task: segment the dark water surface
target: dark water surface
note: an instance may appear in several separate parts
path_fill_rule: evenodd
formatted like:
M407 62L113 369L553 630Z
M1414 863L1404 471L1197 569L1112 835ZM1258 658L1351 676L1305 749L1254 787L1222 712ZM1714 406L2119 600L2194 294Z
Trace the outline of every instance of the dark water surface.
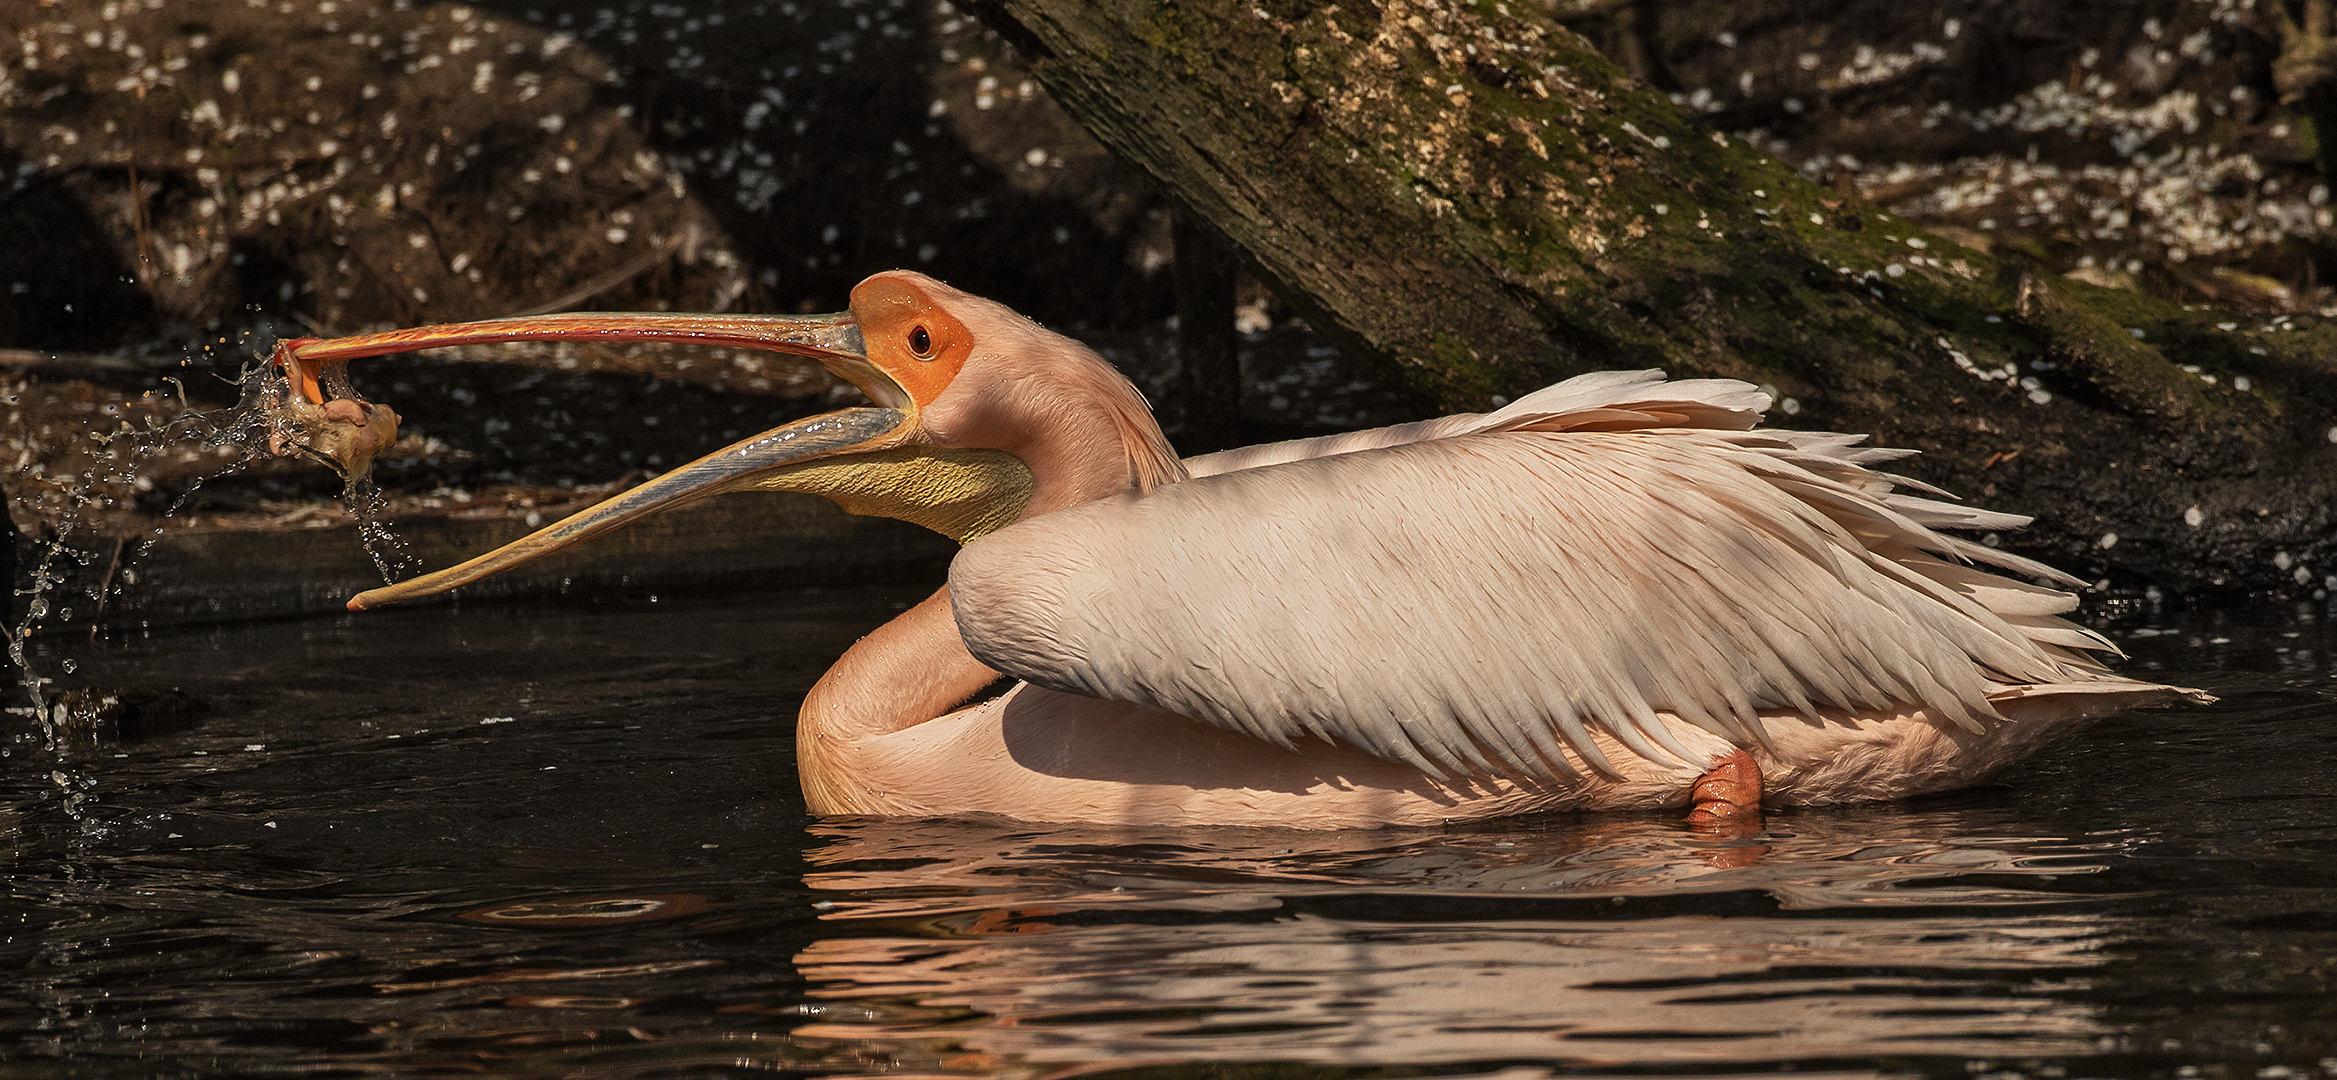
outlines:
M1907 804L1775 814L1746 836L1699 835L1664 815L1559 816L1453 831L1326 834L809 819L796 792L788 717L825 663L916 592L872 590L676 599L654 604L436 609L34 644L59 683L185 689L213 706L193 729L49 750L19 734L0 763L0 1068L7 1076L382 1075L692 1076L751 1073L1053 1076L1121 1070L1176 1077L1810 1073L2011 1076L2156 1075L2273 1078L2337 1075L2337 641L2327 603L2186 614L2134 605L2111 621L2139 667L2225 695L2220 705L2115 718L1986 788Z

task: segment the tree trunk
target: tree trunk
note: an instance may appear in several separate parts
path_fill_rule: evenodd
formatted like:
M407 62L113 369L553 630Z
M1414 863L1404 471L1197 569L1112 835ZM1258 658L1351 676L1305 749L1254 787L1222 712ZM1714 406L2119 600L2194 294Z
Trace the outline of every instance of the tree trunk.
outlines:
M1676 376L1733 376L1772 388L1783 424L1875 433L1877 442L1926 451L1907 471L1987 505L2038 516L2032 531L2003 538L2077 571L2191 589L2337 590L2337 332L2316 319L2281 320L2186 308L2045 275L2017 256L1969 250L1829 188L1689 120L1530 4L1322 3L1297 0L979 0L969 5L1021 50L1046 90L1098 138L1223 233L1315 326L1435 410L1480 409L1567 375L1602 368L1662 367Z

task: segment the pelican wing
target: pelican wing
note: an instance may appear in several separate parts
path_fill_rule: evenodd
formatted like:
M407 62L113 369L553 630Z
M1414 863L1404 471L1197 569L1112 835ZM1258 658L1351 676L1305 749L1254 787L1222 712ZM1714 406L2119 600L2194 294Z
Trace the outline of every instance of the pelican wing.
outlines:
M2053 616L2074 603L2067 595L1975 569L1974 559L2037 575L2051 570L1933 530L1935 526L2006 528L2026 521L1894 492L1895 479L1866 467L1899 456L1841 436L1755 429L1762 397L1742 382L1662 382L1659 373L1609 373L1561 383L1498 412L1196 459L1194 480L1046 514L973 542L954 562L949 583L961 632L976 656L1004 673L1053 689L1159 708L1288 746L1307 735L1352 744L1438 774L1521 774L1553 779L1614 770L1590 738L1600 728L1647 758L1689 757L1656 717L1667 712L1746 745L1760 740L1759 711L1921 707L1971 729L1998 717L1988 695L2008 685L2087 682L2101 671L2090 655L2108 643Z

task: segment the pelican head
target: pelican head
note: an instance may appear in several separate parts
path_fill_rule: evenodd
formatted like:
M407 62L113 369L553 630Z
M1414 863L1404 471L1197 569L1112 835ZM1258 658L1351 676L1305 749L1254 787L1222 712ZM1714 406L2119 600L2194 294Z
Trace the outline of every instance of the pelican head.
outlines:
M1182 469L1134 388L1087 348L998 305L914 272L894 271L871 276L853 290L848 312L827 315L765 316L646 313L573 313L443 325L334 339L296 339L279 345L276 356L300 398L322 405L320 366L362 357L454 345L527 340L670 341L760 349L809 357L858 388L872 404L800 419L735 443L463 564L357 595L348 606L359 610L436 594L540 557L646 515L715 494L749 490L805 492L824 496L852 513L909 520L964 543L1027 516L1125 490L1144 490L1182 478Z

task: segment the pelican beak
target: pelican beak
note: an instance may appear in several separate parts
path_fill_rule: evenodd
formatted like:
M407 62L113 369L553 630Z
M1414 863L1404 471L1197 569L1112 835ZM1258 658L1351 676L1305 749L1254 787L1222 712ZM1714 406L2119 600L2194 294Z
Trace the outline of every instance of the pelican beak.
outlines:
M801 355L818 361L835 375L852 383L881 408L911 408L911 396L896 380L868 359L858 323L849 312L823 315L785 316L580 312L446 324L329 339L299 338L278 343L273 359L284 368L296 392L311 403L324 404L321 373L327 365L365 357L460 345L540 340L571 340L613 343L672 342L737 347Z
M280 344L275 354L301 399L322 403L321 367L351 359L453 345L532 340L583 340L609 342L671 341L761 349L810 357L862 390L878 407L846 409L797 421L733 444L469 562L356 596L347 607L358 610L435 594L530 561L646 515L725 491L792 487L775 476L813 462L850 455L876 455L918 441L912 395L866 356L860 329L849 313L798 317L633 313L569 313L426 327L332 339L297 339Z
M437 594L534 560L656 512L724 492L796 488L783 475L831 459L863 456L882 461L885 452L913 441L915 428L908 413L892 408L849 408L792 422L719 450L467 562L356 595L346 605L351 610L363 610Z

